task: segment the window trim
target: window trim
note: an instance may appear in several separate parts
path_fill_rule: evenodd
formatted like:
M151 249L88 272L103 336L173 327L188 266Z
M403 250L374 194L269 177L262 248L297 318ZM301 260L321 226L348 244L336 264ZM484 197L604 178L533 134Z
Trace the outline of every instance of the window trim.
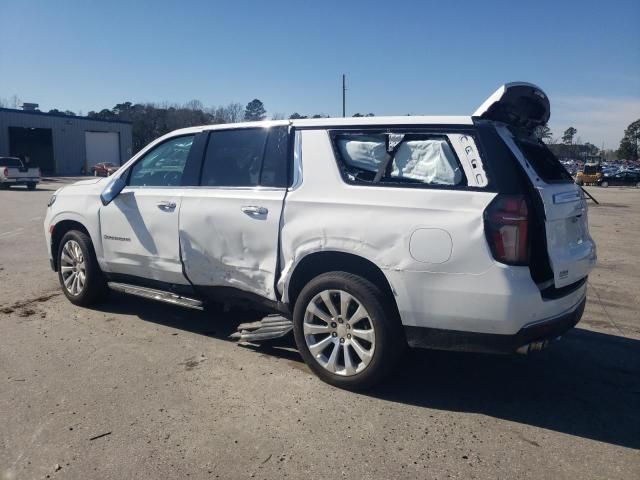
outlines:
M389 125L373 125L368 127L360 127L330 128L324 129L328 133L335 164L343 181L349 185L371 187L422 189L487 191L487 187L470 186L467 176L462 163L448 137L448 133L459 133L463 132L474 136L482 159L483 155L477 140L477 136L471 128L444 128L440 126L433 128L416 126L408 127ZM376 183L349 179L345 167L344 162L337 143L337 135L354 134L372 135L379 134L404 134L423 135L444 137L452 152L462 175L461 184L455 185L421 183L381 182Z
M278 191L287 190L291 184L290 171L292 163L292 152L293 145L292 138L293 130L290 125L274 125L270 126L254 126L227 128L217 128L201 132L206 135L206 141L203 148L200 160L198 181L196 186L185 186L185 188L212 189L223 190L244 190L267 191ZM244 131L249 130L265 130L267 132L262 149L260 167L260 171L257 185L234 186L212 185L203 185L202 182L207 153L213 134L225 132ZM286 165L286 181L287 185L282 187L266 186L261 184L265 158L269 140L275 128L287 128L287 148L285 157Z

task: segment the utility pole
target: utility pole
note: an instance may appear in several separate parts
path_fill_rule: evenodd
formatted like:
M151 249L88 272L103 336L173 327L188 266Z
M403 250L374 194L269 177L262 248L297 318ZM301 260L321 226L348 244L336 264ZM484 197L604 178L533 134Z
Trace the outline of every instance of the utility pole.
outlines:
M344 73L342 76L342 114L343 118L346 117L346 77Z

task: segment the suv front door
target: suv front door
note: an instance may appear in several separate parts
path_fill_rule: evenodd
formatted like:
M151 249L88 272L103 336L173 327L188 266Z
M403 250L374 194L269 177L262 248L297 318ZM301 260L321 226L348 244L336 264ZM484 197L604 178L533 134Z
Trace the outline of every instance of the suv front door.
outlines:
M276 301L275 286L277 267L280 220L287 186L288 126L273 126L269 128L256 128L217 130L211 131L201 172L200 187L184 189L180 217L180 242L186 275L194 285L204 287L230 287L252 293Z
M122 175L128 184L115 199L100 210L100 223L103 247L103 257L107 271L175 284L189 284L182 272L178 231L179 214L181 202L181 185L183 173L194 138L193 134L169 139L153 148L142 157Z

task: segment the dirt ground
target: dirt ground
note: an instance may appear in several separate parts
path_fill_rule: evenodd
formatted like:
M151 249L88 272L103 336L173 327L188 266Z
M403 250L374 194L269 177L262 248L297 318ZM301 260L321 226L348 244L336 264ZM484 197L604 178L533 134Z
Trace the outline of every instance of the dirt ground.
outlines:
M64 298L48 265L42 223L48 198L64 179L42 184L35 193L17 188L0 192L0 479L205 478L424 478L433 479L468 478L639 479L640 471L640 189L589 188L602 204L589 206L591 231L598 244L599 263L589 280L588 304L581 324L549 349L531 357L420 351L411 353L391 381L368 394L355 394L329 387L312 375L288 340L272 347L244 348L227 339L239 321L251 318L251 313L203 314L116 294L95 310L75 307Z

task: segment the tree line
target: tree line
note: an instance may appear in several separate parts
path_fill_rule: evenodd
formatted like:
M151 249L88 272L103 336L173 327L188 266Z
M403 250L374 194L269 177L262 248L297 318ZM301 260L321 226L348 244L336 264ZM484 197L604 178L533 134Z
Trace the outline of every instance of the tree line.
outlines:
M603 159L609 160L618 159L637 161L640 155L640 119L633 122L625 129L623 137L620 142L617 150L603 150L588 142L583 143L577 135L578 132L576 128L570 127L565 130L559 138L554 138L550 128L546 125L537 128L536 135L549 146L550 150L557 156L561 158L566 158L583 159L589 156L595 157L598 156Z
M197 125L235 123L246 121L260 121L267 118L267 112L262 101L256 98L244 106L235 102L220 106L206 107L198 100L192 100L182 105L165 103L138 103L126 102L117 104L113 108L87 112L87 117L104 120L116 120L132 122L133 149L135 153L157 137L176 129ZM589 156L599 156L610 160L614 158L630 160L638 160L640 147L640 119L633 122L626 128L617 150L602 150L588 142L582 142L574 127L567 128L559 138L554 138L550 128L546 125L539 127L536 132L537 136L546 143L557 156L565 158L585 158ZM292 119L325 118L330 116L323 114L306 115L294 112L287 118ZM20 101L15 94L9 102L0 98L0 108L12 104L14 109L19 106ZM73 111L53 109L47 113L61 115L76 115ZM285 115L281 113L273 113L270 119L277 120L284 119ZM352 117L373 117L373 113L356 113Z
M261 121L267 119L267 112L262 101L256 98L252 100L244 107L239 103L231 103L222 106L206 107L198 100L192 100L182 105L147 103L134 104L130 102L119 103L111 109L106 109L88 112L87 117L103 120L116 120L132 122L133 151L137 152L154 139L176 129L197 125L235 123L249 121ZM296 112L287 117L290 119L327 118L329 115L322 114L304 115ZM285 115L278 113L273 113L270 119L277 120L284 119ZM375 114L371 113L365 115L358 113L353 117L372 116Z

